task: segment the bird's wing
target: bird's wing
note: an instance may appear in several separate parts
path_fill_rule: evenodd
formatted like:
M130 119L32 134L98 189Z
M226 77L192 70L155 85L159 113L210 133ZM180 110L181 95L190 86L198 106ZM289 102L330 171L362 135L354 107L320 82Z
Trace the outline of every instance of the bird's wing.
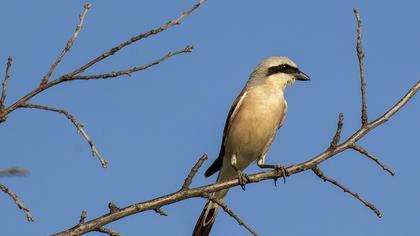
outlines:
M219 154L217 158L206 171L205 173L205 177L208 177L212 175L221 169L225 152L225 142L226 136L229 131L232 122L237 114L239 110L243 100L246 96L247 92L243 90L235 100L231 107L226 120L225 124L221 146Z
M280 129L281 128L286 117L286 116L288 109L288 105L286 100L284 100L284 105L283 114L282 114L283 116L279 124L277 129Z

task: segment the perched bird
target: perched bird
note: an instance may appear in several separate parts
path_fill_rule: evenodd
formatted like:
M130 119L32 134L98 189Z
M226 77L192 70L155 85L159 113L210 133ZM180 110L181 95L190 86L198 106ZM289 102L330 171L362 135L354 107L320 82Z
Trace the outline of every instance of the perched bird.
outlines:
M306 81L310 79L306 74L300 71L295 63L286 57L279 57L275 56L264 59L254 70L251 74L247 83L231 107L225 124L219 156L205 172L205 176L208 177L219 171L217 182L221 182L235 178L239 178L239 181L243 189L247 176L241 172L253 161L257 161L257 165L262 168L269 168L282 169L282 167L277 165L269 165L265 164L265 156L275 136L277 131L281 126L286 116L287 108L287 103L284 97L285 88L290 85L296 80ZM197 222L192 235L195 236L205 236L209 235L211 229L219 209L218 204L208 200ZM212 194L212 197L222 201L229 189L225 189Z

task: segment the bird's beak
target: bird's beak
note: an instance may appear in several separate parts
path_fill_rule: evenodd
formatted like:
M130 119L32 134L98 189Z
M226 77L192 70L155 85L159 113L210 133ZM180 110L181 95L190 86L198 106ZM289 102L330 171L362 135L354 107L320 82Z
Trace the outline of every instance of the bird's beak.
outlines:
M310 77L304 73L300 71L296 74L295 73L295 78L296 80L305 81L309 81L310 79Z

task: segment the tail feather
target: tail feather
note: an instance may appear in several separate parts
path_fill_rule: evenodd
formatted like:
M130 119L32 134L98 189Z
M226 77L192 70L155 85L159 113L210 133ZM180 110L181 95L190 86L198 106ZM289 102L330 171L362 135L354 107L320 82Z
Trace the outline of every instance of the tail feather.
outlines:
M217 215L219 208L219 206L215 203L211 201L208 201L205 206L196 224L192 235L195 236L208 236L211 230Z

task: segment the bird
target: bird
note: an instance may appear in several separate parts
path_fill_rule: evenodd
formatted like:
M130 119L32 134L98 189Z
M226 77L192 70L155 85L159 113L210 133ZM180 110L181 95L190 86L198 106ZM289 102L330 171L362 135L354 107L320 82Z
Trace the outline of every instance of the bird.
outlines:
M224 128L222 141L219 154L216 159L205 172L205 177L209 177L219 171L218 175L217 182L221 182L236 178L238 179L241 186L245 191L245 184L247 180L247 175L243 173L243 170L255 161L260 168L271 168L284 171L284 167L277 165L271 165L265 164L266 154L278 130L282 125L285 119L288 107L284 95L285 89L297 80L302 81L306 81L310 80L309 76L302 72L292 60L283 56L271 56L261 61L256 67L250 75L246 84L233 103L227 117ZM208 236L215 221L219 206L216 202L209 199L203 209L192 234L194 236ZM224 189L210 194L212 198L222 202L229 189Z

